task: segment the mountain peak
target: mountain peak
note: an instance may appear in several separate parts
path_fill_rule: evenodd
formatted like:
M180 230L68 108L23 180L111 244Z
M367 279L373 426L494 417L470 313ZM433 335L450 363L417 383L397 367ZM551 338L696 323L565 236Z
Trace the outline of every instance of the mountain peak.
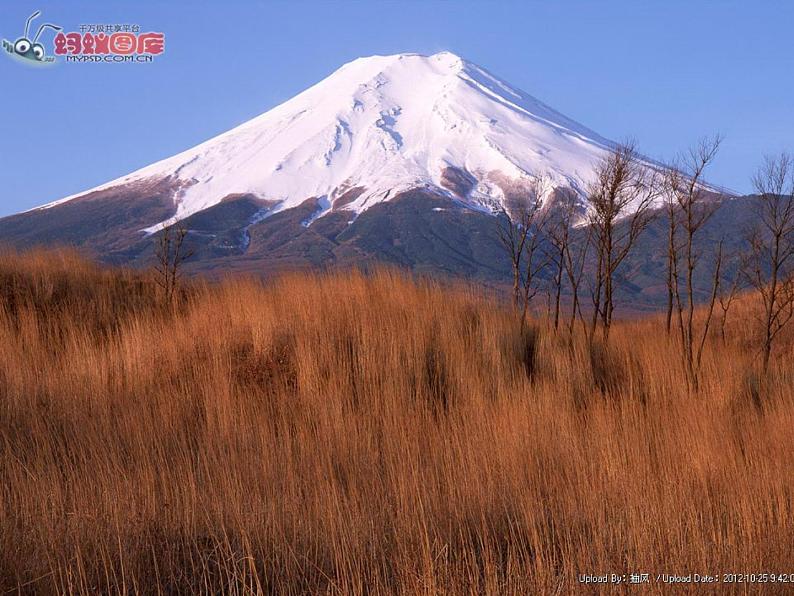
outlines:
M278 206L273 211L294 207L309 198L317 199L325 210L345 209L353 216L405 189L424 188L448 196L473 209L492 211L512 202L538 173L548 175L555 185L583 189L594 165L611 143L478 66L446 50L429 56L409 53L360 58L346 64L320 82L278 106L240 126L191 149L98 188L103 190L143 180L172 180L176 215L165 222L154 222L149 231L212 206L229 196L246 194ZM449 176L467 183L449 185Z
M405 60L406 61L429 61L448 65L451 67L463 65L468 61L448 50L444 50L430 55L412 52L406 52L388 55L378 55L364 56L357 58L343 66L347 66L347 64L373 62L382 64L387 64Z

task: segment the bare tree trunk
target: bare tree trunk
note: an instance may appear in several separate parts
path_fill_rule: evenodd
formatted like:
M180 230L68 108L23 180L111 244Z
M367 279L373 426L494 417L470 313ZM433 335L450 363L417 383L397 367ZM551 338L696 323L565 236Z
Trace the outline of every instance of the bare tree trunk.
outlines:
M700 340L694 360L694 365L695 375L693 380L696 390L699 382L698 375L701 368L702 358L706 340L708 335L718 293L720 291L721 275L721 271L723 256L722 239L719 244L714 269L714 274L712 284L712 290L706 311L706 315L702 330Z
M668 220L668 242L667 265L667 299L666 322L666 332L669 337L672 326L672 319L674 303L674 276L677 270L676 223L676 215L675 204L672 196L668 196L667 204Z
M563 274L563 268L562 255L558 253L559 261L557 264L557 270L554 277L555 289L553 315L553 326L556 332L559 328L560 318L560 309Z
M592 293L593 309L589 335L591 345L594 340L597 328L598 319L602 311L602 294L604 261L603 252L603 246L597 247L598 253L598 259L595 274L595 286Z
M525 323L530 304L538 291L536 282L537 278L547 266L548 262L545 258L538 259L538 256L541 251L542 234L545 227L545 216L536 214L533 222L533 231L530 235L526 247L526 255L524 269L522 321L522 328Z
M775 340L780 332L794 318L794 161L788 154L784 153L777 157L767 157L752 180L760 201L760 223L750 237L750 253L744 266L744 275L759 294L763 306L762 329L761 369L764 374L768 373Z
M609 333L611 322L612 292L612 276L608 274L604 276L604 295L602 315L604 340L608 342ZM605 229L604 260L605 264L611 263L613 256L612 235L613 227L608 225Z
M738 272L733 277L732 281L727 293L721 290L718 297L719 303L722 313L720 320L720 336L723 344L727 344L726 333L726 329L729 311L737 295L740 288L740 276ZM723 284L720 288L724 288Z
M582 321L583 331L587 336L587 326L582 316L580 300L580 286L591 242L592 230L588 227L587 233L583 241L576 246L570 241L566 244L565 257L565 269L571 289L572 297L572 302L569 323L569 334L573 334L577 315Z

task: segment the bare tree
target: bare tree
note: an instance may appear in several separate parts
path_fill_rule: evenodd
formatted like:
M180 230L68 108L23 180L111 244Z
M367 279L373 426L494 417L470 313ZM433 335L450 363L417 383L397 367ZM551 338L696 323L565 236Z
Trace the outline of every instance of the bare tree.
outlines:
M685 369L690 386L696 389L703 351L719 291L723 256L721 240L714 259L711 289L704 318L700 330L695 328L695 312L698 290L695 286L695 273L702 256L698 248L697 240L705 225L719 207L719 202L711 199L711 193L704 186L704 173L715 157L722 139L717 135L711 138L704 138L682 155L666 170L666 190L674 207L669 210L672 218L668 277L676 313ZM676 236L679 232L683 236L679 242Z
M600 317L605 341L608 340L614 313L616 273L653 217L652 207L659 194L659 188L656 170L645 165L640 159L633 140L614 148L595 168L595 178L588 189L589 219L595 251L596 265L592 288L593 310L590 334L591 342L595 335L597 324Z
M523 325L528 313L529 307L539 290L538 279L549 263L541 249L544 237L545 217L545 212L539 211L525 246L525 258L523 274L522 305L521 321Z
M518 311L521 300L522 274L522 266L525 242L530 232L530 226L522 225L525 220L534 218L525 213L515 219L503 207L501 211L501 221L498 227L499 238L507 253L510 260L513 286L513 306Z
M568 323L569 333L573 333L577 316L581 321L585 333L587 333L587 326L584 320L581 307L581 284L589 251L592 243L592 229L588 226L585 234L570 238L564 253L565 270L571 292L571 304L570 315Z
M718 298L719 303L722 313L720 320L720 335L724 345L726 342L726 336L725 332L728 318L729 311L737 296L741 288L741 276L739 270L732 277L729 284L721 283Z
M170 304L173 300L176 293L181 275L182 266L186 260L192 256L193 252L186 247L185 242L188 231L183 225L163 227L158 235L155 248L155 263L156 281L163 291L165 301Z
M780 332L794 317L794 218L794 160L787 152L775 157L766 157L752 180L760 202L759 223L751 235L749 253L744 266L745 275L748 281L759 293L763 306L761 363L763 372L767 373L775 340Z
M513 279L513 298L515 310L520 310L523 325L531 301L537 293L537 278L547 264L539 258L541 251L542 232L545 216L542 207L543 198L546 193L547 181L543 175L533 178L526 193L507 208L503 206L498 231L499 237L510 259Z
M567 281L571 292L573 318L574 322L578 306L578 291L584 259L580 254L574 255L573 238L573 226L578 213L579 206L576 193L572 189L566 188L557 189L554 203L548 217L546 228L547 245L545 250L547 257L547 262L552 266L553 274L551 281L550 308L555 331L559 329L561 318L561 305L563 286Z

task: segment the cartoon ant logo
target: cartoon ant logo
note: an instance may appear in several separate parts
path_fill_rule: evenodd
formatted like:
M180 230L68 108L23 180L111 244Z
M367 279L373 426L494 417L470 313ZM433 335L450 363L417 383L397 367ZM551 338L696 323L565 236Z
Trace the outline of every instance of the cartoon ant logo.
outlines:
M42 13L37 10L27 19L24 31L24 35L16 40L13 44L7 40L3 39L3 46L9 54L15 57L19 57L31 62L41 64L54 62L54 57L47 56L43 45L38 40L43 31L48 28L57 31L62 30L62 27L48 23L41 25L32 41L28 38L31 22Z

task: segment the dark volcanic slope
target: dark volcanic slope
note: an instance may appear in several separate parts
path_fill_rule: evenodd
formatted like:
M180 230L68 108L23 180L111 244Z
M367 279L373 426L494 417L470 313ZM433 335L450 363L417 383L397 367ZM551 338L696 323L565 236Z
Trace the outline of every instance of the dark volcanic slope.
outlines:
M311 219L319 208L318 199L309 199L292 209L271 213L275 203L262 201L250 195L232 195L218 204L183 220L194 255L187 266L188 272L216 277L238 272L266 276L287 270L356 266L365 269L376 263L395 265L417 273L448 277L460 277L494 286L510 284L510 265L497 234L498 219L488 214L463 207L457 201L418 189L400 194L389 201L375 205L356 218L350 211L335 209L318 219ZM66 245L78 247L103 262L144 267L152 265L154 238L145 236L140 229L173 215L173 198L179 190L166 182L98 192L48 209L32 211L0 219L0 243L23 249L38 245ZM619 271L621 301L637 308L653 308L663 304L666 295L665 280L666 223L660 217L645 233L634 252ZM726 200L702 233L701 246L705 263L721 237L728 253L736 253L742 244L746 229L754 219L753 197ZM710 271L702 267L698 281L702 294L706 294ZM726 272L736 264L729 257Z
M353 214L346 211L334 211L306 226L306 222L317 209L316 199L308 200L298 207L276 213L247 228L249 243L244 253L191 263L192 270L219 274L229 271L242 271L250 273L269 273L288 269L340 267L356 266L365 268L377 262L399 266L420 273L469 278L500 285L509 275L509 267L496 234L496 220L491 216L464 208L449 199L427 194L420 190L400 194L391 201L376 205L364 212L350 224ZM201 241L191 234L193 241Z
M89 194L46 209L32 210L0 219L0 243L19 249L25 249L40 245L78 247L94 258L111 263L128 263L145 254L149 246L140 230L154 222L171 217L175 211L173 197L177 188L167 180L149 184L142 182Z

